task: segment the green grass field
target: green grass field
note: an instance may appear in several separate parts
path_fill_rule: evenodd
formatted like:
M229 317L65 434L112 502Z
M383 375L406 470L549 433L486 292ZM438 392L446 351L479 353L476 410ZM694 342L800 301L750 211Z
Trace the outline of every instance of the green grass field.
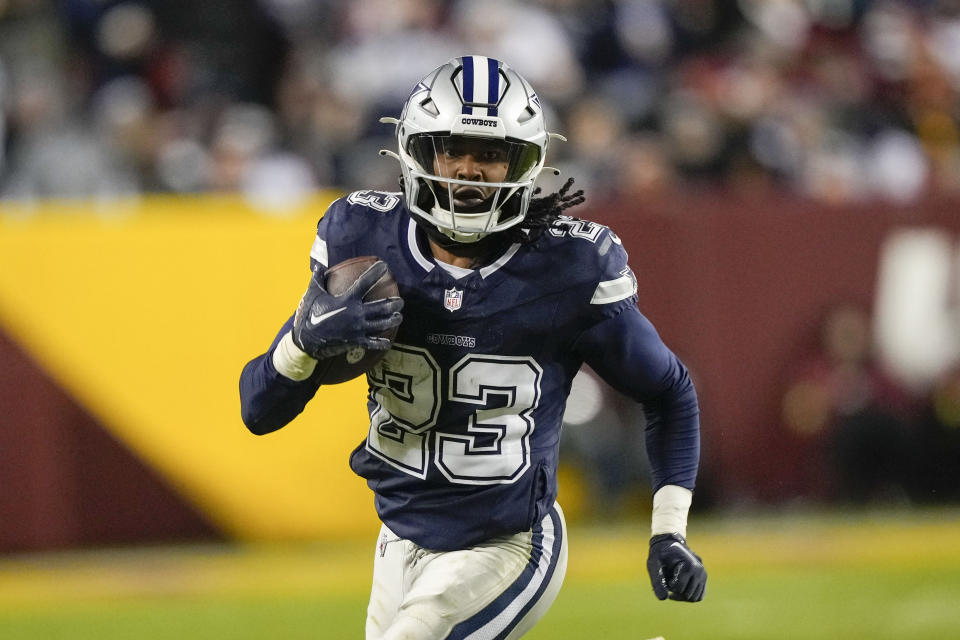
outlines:
M793 515L731 516L699 519L691 523L691 544L702 555L710 573L706 600L696 605L654 600L644 569L646 550L644 525L570 528L570 564L565 585L554 607L528 638L557 640L572 639L635 640L663 636L666 640L779 639L960 639L960 510L925 510ZM353 543L270 546L216 546L98 551L0 557L0 638L5 640L114 639L361 639L373 545L372 540Z

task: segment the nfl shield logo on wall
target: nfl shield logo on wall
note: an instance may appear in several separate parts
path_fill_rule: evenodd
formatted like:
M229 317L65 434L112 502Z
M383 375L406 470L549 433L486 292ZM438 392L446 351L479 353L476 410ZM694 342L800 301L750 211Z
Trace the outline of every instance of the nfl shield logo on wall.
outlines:
M462 306L463 291L455 288L446 289L444 293L444 307L452 312L458 310Z

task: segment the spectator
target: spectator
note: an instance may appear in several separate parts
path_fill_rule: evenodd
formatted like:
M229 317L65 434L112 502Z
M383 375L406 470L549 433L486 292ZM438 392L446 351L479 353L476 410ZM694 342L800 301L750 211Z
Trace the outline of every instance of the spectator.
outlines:
M365 186L396 188L385 171L371 183L369 153L380 148L385 129L367 125L385 104L401 102L412 80L409 70L471 50L528 62L523 70L558 110L550 117L571 140L569 151L558 145L557 164L577 156L577 171L600 192L633 194L644 185L714 185L749 193L776 188L837 206L873 200L909 204L929 194L960 192L960 119L956 107L960 85L960 11L953 2L853 2L666 0L555 0L521 1L429 0L334 2L330 0L235 0L213 3L138 1L58 3L22 0L0 3L0 138L0 195L121 195L141 190L185 192L244 187L233 171L247 165L242 151L222 136L223 119L238 108L256 104L274 114L274 136L267 157L279 153L296 184L352 187L362 166ZM643 166L636 171L615 167L591 146L638 158ZM40 165L47 155L82 168L74 181ZM105 128L90 137L90 122Z
M824 498L839 502L899 501L908 498L913 457L905 414L910 398L880 368L873 359L871 325L868 314L853 304L841 304L828 312L821 327L819 346L815 353L801 362L788 387L782 402L782 415L798 465L796 471L802 485L794 489L805 497Z
M941 377L930 392L926 406L922 412L918 437L918 454L913 472L916 483L916 499L920 502L960 501L960 432L960 366L956 366Z

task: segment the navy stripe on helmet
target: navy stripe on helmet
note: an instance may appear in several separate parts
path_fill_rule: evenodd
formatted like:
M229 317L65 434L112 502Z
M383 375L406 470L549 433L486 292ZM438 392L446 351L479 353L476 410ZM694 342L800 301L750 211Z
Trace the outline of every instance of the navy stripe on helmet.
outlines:
M461 112L468 115L472 114L472 107L468 105L474 102L474 65L472 56L467 56L462 58L462 88L464 105Z
M488 107L487 112L487 116L498 116L498 111L497 105L499 98L499 80L500 82L499 69L500 63L496 60L492 58L488 58L488 98L487 103L493 106Z

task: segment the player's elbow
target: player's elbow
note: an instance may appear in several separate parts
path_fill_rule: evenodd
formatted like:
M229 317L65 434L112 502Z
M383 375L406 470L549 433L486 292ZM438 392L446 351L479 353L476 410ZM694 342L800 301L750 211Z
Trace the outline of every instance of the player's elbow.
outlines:
M306 404L314 395L318 386L309 382L284 381L281 376L266 369L263 365L266 356L262 356L247 364L241 374L239 386L241 411L241 417L244 424L251 433L262 435L278 430L288 424L302 412Z
M285 404L271 398L255 397L246 397L241 393L241 419L248 430L255 435L265 435L280 429L290 423L303 409L303 403Z
M241 419L248 430L255 435L264 435L280 429L290 422L296 414L291 415L272 403L267 407L263 401L259 402L241 392Z
M674 356L675 363L670 385L666 388L663 394L665 403L668 404L676 410L688 413L699 413L699 405L697 393L692 379L687 368L679 359Z
M266 435L284 426L292 419L278 410L278 402L268 393L251 382L249 366L244 371L240 381L240 411L242 422L250 432L256 435Z
M255 435L264 435L273 432L284 425L275 424L275 421L271 421L268 416L263 415L259 412L255 411L248 405L241 403L241 419L248 430Z

